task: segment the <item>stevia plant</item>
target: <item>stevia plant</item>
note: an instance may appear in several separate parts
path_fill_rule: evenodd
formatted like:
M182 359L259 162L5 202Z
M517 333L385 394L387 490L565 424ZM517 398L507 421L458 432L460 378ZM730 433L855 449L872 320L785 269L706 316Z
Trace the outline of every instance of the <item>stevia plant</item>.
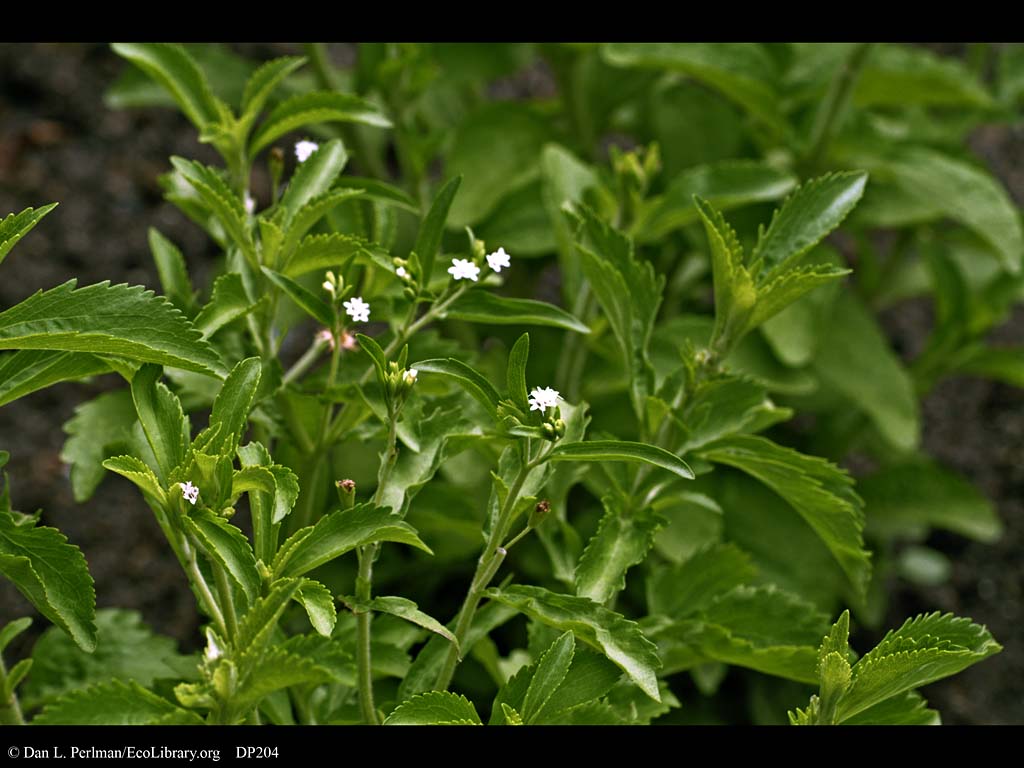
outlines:
M202 657L185 656L126 611L97 611L85 558L58 532L0 502L1 569L54 626L3 678L3 718L36 723L644 723L685 719L695 686L710 697L732 668L747 670L753 691L796 724L937 722L917 689L1001 650L985 628L947 614L912 618L859 659L849 646L850 612L867 625L879 621L880 579L865 534L888 559L906 533L935 524L990 538L999 524L968 485L917 456L917 395L955 370L1013 370L1012 353L991 351L979 340L1016 298L1000 273L970 281L935 253L969 240L1008 272L1020 271L1020 220L1003 190L972 166L914 145L920 108L967 104L986 116L1019 103L1012 77L997 101L962 68L898 46L540 46L561 90L556 102L489 102L485 82L524 65L538 52L531 46L364 45L352 72L334 69L320 46L252 68L239 83L199 65L205 47L118 43L113 49L134 66L110 95L124 107L154 97L137 83L151 77L220 156L222 168L176 157L161 181L167 197L223 249L223 270L204 294L194 289L183 253L155 229L149 239L164 296L127 285L57 286L0 314L0 405L54 383L114 372L128 384L78 407L64 449L76 498L85 503L109 471L135 483L189 580L207 639ZM888 349L870 310L921 287L921 265L932 269L942 318L929 349L910 375ZM822 417L821 457L800 450L784 426L798 408ZM856 447L879 462L867 503L837 460ZM10 216L0 224L0 260L53 206ZM972 496L953 513L923 510L936 477ZM564 309L550 286L533 287L528 259L555 257ZM869 234L879 225L906 227L900 252L877 255ZM987 195L987 213L968 195L953 203L940 190L969 178ZM600 138L624 130L644 143L601 156ZM857 263L824 239L841 227L857 245ZM880 147L878 132L903 127L910 146ZM964 131L962 118L923 140L949 144ZM18 619L0 633L0 652L29 623ZM999 283L1002 305L972 303ZM265 167L269 190L252 188L256 166ZM915 480L895 495L886 486L911 473Z

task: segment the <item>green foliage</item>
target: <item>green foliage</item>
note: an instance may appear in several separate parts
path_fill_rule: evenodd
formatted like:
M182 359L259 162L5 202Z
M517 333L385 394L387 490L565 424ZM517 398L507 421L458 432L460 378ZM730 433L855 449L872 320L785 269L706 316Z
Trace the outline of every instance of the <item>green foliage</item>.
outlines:
M33 228L42 218L56 207L58 203L53 203L38 209L28 208L17 214L10 213L0 221L0 264L6 258L13 246Z

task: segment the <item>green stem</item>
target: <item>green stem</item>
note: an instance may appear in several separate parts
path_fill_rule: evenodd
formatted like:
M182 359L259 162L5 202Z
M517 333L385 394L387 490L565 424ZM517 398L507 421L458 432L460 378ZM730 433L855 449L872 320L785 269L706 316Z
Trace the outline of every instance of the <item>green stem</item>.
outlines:
M7 725L25 725L24 717L16 691L12 688L9 699L5 702L0 703L0 724ZM0 680L6 683L8 671L3 660L2 655L0 655Z
M846 60L842 63L830 85L825 99L815 117L805 163L810 171L816 169L831 141L841 125L841 119L849 102L854 87L866 62L868 54L873 46L872 42L855 45Z
M325 346L324 342L314 336L314 340L309 347L284 375L283 382L286 385L292 383L306 373L311 366L318 360Z
M237 617L233 594L233 588L223 567L215 563L213 567L215 578L215 582L225 620L225 625L228 632L227 640L232 643L238 634Z
M194 586L198 592L204 609L214 622L223 637L228 638L227 626L223 615L216 601L199 568L196 553L187 540L182 540L182 549L186 559L186 570Z
M507 553L507 548L500 545L506 534L511 521L511 515L529 472L542 461L545 456L529 462L529 446L527 446L526 456L501 509L479 560L471 584L459 613L455 629L457 644L451 644L435 685L434 690L447 690L459 660L459 653L470 629L477 608L485 590L497 572Z

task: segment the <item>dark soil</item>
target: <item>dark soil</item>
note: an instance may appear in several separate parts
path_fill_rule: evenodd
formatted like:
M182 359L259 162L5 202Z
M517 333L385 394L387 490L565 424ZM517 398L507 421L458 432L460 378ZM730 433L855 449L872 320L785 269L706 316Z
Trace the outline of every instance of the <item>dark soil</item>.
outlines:
M101 96L124 66L106 47L89 44L0 44L0 215L59 200L60 206L16 248L2 268L0 308L11 306L31 293L77 277L83 285L104 280L159 287L147 244L147 229L154 225L183 249L196 285L205 286L216 254L207 237L162 199L157 180L173 154L212 160L209 148L196 143L192 126L176 112L166 110L114 111L105 107ZM951 582L935 589L897 585L886 624L897 627L907 615L928 610L952 611L986 624L1005 647L1004 653L924 692L948 723L1024 723L1024 634L1021 630L1024 567L1024 391L981 380L955 379L943 382L924 402L925 445L942 462L966 475L996 502L1007 533L995 546L937 534L928 542L949 554L955 563ZM44 521L59 528L85 552L96 586L98 606L137 609L155 630L176 637L187 650L198 646L197 619L187 584L148 509L130 484L106 480L88 503L76 505L59 455L65 438L59 426L71 417L76 405L121 382L111 375L86 384L58 385L0 408L0 448L12 452L9 466L15 507L27 512L42 508ZM976 149L1011 188L1019 204L1024 202L1024 136L994 127L976 136ZM927 307L915 305L886 314L886 325L902 350L918 346L929 325ZM35 611L8 582L0 579L0 624ZM1020 342L1024 329L1024 312L999 332L1003 340ZM10 649L16 656L28 652L27 638Z

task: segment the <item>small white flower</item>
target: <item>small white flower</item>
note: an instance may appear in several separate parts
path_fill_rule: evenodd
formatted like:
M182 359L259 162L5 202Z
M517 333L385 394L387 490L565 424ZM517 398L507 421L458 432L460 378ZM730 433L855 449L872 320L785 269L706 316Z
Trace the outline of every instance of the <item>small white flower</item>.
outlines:
M528 401L531 411L536 410L544 411L549 408L557 407L558 403L561 398L558 392L549 387L544 388L534 388L531 392Z
M486 256L487 263L494 272L499 273L503 267L507 268L510 267L510 257L505 251L503 247L500 247L497 251Z
M343 302L346 312L354 321L361 322L369 322L370 305L363 301L361 297L354 297L353 299Z
M199 489L190 482L192 481L188 481L184 484L178 483L183 493L183 498L189 501L193 505L195 505L197 501L199 493Z
M213 633L208 631L207 634L208 644L204 652L205 658L209 661L214 661L220 658L223 652L216 639Z
M411 368L406 370L403 378L406 385L411 386L414 384L417 379L418 374L418 370L414 368Z
M330 281L326 280L322 284L323 289L332 295L334 294L335 290L334 285Z
M404 267L400 266L395 270L395 274L400 278L404 279L409 276L407 271Z
M452 275L455 280L469 279L475 282L478 278L481 269L475 264L469 260L452 258L452 266L447 269L448 273Z
M255 199L246 191L244 199L244 206L247 213L251 215L254 213L256 205Z
M305 162L309 157L313 153L320 147L317 143L307 140L303 140L295 144L295 153L297 158L300 163Z

